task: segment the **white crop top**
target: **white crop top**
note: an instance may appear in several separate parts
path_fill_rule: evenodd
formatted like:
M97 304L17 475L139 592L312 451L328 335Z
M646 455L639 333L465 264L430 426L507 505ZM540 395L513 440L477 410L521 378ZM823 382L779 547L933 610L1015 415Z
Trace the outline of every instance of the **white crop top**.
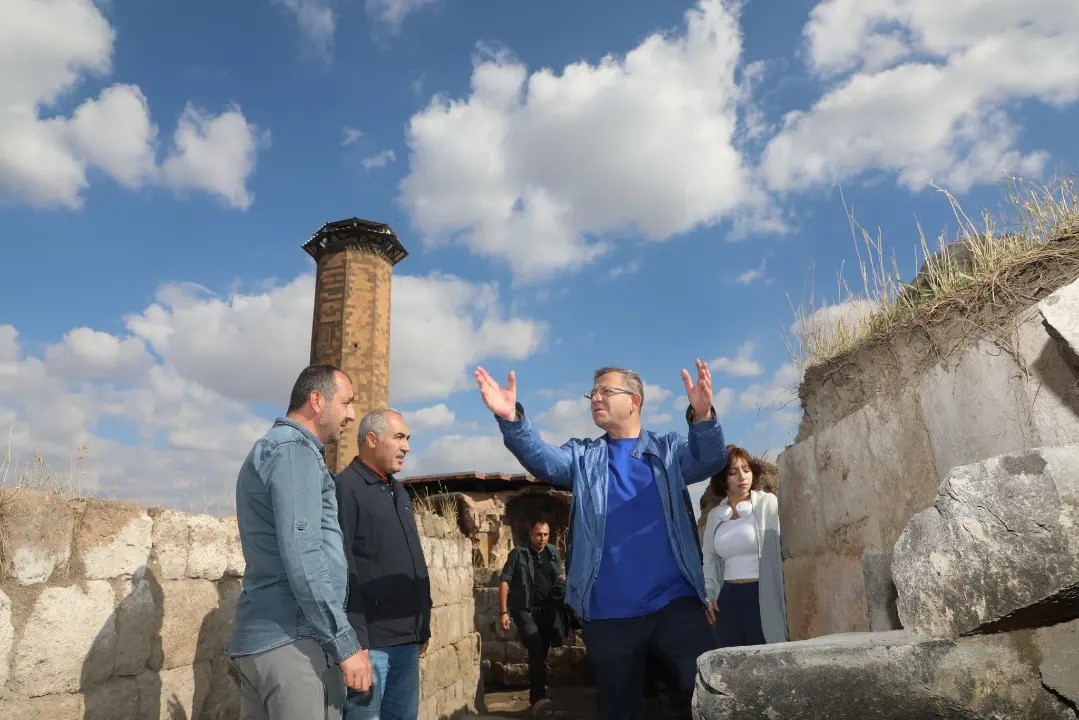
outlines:
M727 520L720 523L715 532L713 543L714 551L723 559L724 573L724 580L759 579L759 555L756 524L752 515L747 515L734 520Z

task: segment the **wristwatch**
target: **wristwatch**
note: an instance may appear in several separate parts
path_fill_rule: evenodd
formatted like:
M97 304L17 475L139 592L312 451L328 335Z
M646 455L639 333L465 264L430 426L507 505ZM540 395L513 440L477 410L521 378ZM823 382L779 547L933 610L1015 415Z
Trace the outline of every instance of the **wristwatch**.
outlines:
M504 615L509 615L509 612L507 611L501 611L499 614L499 616Z

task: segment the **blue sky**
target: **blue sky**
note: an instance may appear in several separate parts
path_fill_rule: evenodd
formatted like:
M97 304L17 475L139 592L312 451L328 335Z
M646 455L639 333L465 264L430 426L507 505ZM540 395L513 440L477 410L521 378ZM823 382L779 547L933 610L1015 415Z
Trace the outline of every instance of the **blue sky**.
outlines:
M783 341L799 304L840 303L835 272L845 264L856 288L855 249L839 192L866 226L879 230L906 274L916 271L916 221L932 236L955 230L950 208L929 180L954 192L968 210L1001 210L1005 173L1037 179L1075 168L1079 88L1079 7L1071 0L896 1L469 3L444 0L243 0L231 3L109 0L0 0L0 431L12 458L8 481L38 452L55 472L106 495L199 510L228 511L236 471L250 444L285 405L289 386L308 356L314 267L299 246L325 221L355 216L390 223L411 255L394 272L391 401L411 419L416 441L405 474L515 468L472 387L470 369L481 363L499 377L516 368L525 405L552 442L593 432L582 394L598 365L619 364L637 368L647 383L645 420L654 429L678 429L684 401L678 372L699 357L713 363L718 404L729 441L774 454L794 437L799 373ZM820 322L855 308L847 303L818 314Z

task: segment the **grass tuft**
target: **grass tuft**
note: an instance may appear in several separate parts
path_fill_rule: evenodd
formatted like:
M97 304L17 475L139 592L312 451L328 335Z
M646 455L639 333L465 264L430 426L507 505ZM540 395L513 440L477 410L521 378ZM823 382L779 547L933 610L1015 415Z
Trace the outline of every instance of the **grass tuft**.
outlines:
M853 209L844 203L855 246L861 287L855 292L845 280L842 266L837 275L839 301L833 305L817 305L811 288L807 302L794 309L795 322L787 342L792 358L802 369L832 361L876 339L884 338L910 327L934 325L958 316L969 316L990 305L1008 306L1021 301L1033 301L1073 279L1079 270L1079 199L1073 179L1057 178L1043 184L1012 177L1005 184L1003 193L1011 212L1000 222L986 211L975 222L948 190L932 185L946 197L960 229L954 238L941 234L932 247L920 225L918 252L923 267L912 282L904 282L893 253L889 256L879 230L874 236L855 220ZM1029 282L1031 271L1038 273L1036 285Z

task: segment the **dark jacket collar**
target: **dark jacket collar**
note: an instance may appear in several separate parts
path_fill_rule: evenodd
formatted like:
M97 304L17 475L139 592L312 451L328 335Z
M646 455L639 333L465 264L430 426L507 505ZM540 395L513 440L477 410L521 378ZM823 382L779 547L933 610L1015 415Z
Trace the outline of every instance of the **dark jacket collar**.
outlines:
M368 484L377 484L384 481L376 472L363 462L356 456L350 465L358 475L364 479ZM395 478L391 475L386 475L386 481L391 483L396 482Z

